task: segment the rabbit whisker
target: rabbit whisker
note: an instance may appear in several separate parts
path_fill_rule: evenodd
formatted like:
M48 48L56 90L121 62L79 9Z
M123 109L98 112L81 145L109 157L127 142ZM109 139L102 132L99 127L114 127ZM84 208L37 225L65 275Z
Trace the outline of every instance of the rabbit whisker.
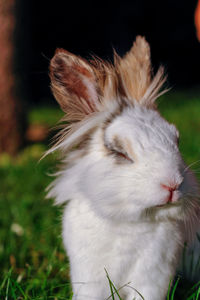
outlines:
M183 173L184 173L192 166L200 162L200 160L198 160L194 162L189 165L184 169Z

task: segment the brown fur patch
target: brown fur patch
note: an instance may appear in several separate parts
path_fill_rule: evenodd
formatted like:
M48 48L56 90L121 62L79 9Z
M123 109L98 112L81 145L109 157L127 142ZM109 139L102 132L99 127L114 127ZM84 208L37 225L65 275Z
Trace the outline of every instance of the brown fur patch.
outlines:
M151 67L150 52L150 48L148 44L144 38L140 36L138 36L131 49L121 60L117 55L115 58L115 62L119 75L121 81L124 88L126 92L127 99L134 99L138 101L143 97L151 81Z
M51 61L50 70L50 75L52 84L52 88L53 92L61 107L64 111L68 113L72 120L81 120L87 115L96 111L95 104L91 102L91 101L87 85L84 81L84 77L92 84L96 85L95 81L95 77L92 70L88 67L87 63L66 51L62 49L57 50L55 56Z
M132 145L129 139L127 138L125 138L124 142L125 140L125 146L127 150L127 152L134 161L135 163L136 159L136 156L133 149Z
M58 85L61 85L65 90L66 88L66 93L73 94L71 95L75 94L77 97L87 99L88 97L87 89L85 85L83 83L80 77L80 74L86 75L87 77L91 78L91 74L89 74L88 70L87 70L82 67L78 66L74 63L72 65L69 69L62 58L58 56L59 57L55 57L54 63L51 65L50 72L52 79L53 80L57 81Z
M94 78L90 72L86 69L85 68L80 66L81 65L74 64L73 66L72 64L72 69L76 70L77 72L78 73L79 73L89 78L89 79L93 79Z
M114 148L115 148L119 151L123 152L125 150L123 146L122 147L123 144L116 135L113 139L113 144Z
M103 131L107 130L106 129L112 122L117 116L121 115L122 112L125 106L122 104L123 105L119 105L117 109L116 109L114 113L110 114L109 118L107 118L104 122L102 126Z

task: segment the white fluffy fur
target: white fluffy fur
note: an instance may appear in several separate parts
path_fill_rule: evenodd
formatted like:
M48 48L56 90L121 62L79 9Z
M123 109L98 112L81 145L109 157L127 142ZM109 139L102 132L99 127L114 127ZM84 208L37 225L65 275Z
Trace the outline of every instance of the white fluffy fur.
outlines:
M196 197L197 189L195 179L189 170L184 172L185 167L176 144L177 132L174 126L167 123L156 111L140 107L139 105L134 108L127 108L108 125L102 138L103 130L100 126L94 133L90 142L88 154L83 157L75 159L73 165L63 171L53 184L48 196L56 198L56 203L60 204L70 200L65 209L63 220L63 237L71 265L71 277L74 294L73 299L96 299L103 300L110 296L110 292L105 272L106 268L111 279L118 289L126 283L130 284L119 291L125 300L142 299L132 287L138 290L146 300L161 300L165 298L170 279L174 276L186 236L184 222L188 222L195 217L196 204L192 199ZM130 141L134 152L133 163L126 161L117 165L112 155L106 155L103 143L112 143L112 139L117 136L126 149L126 138ZM156 207L164 202L168 192L159 185L172 181L180 186L178 190L180 199L175 204ZM76 155L77 150L70 155ZM69 161L75 158L69 156Z
M79 150L74 150L64 158L63 167L50 187L48 197L54 197L57 205L68 202L64 209L63 224L63 240L69 257L71 270L71 280L74 294L72 300L105 300L111 295L105 269L124 300L142 299L139 293L143 294L144 300L164 300L166 295L169 284L179 266L184 242L190 243L191 247L198 247L192 243L199 224L199 192L195 177L182 160L177 144L178 134L177 129L162 118L153 106L160 84L162 70L150 84L141 101L132 99L131 105L121 105L119 99L106 100L106 111L96 112L78 125L78 129L63 137L61 142L50 151L59 149L64 151L82 141L85 134L89 134L86 148ZM177 185L173 195L173 203L166 203L170 192L161 185ZM189 277L189 265L186 265L186 272ZM128 99L123 99L124 103L129 103Z

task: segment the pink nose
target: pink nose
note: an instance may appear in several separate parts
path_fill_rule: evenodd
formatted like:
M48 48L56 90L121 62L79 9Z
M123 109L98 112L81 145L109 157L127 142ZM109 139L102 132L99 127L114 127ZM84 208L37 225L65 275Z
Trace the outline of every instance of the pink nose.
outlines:
M167 199L167 203L170 203L176 201L177 199L175 200L173 196L174 194L174 190L175 192L178 188L180 186L176 184L172 185L174 184L167 186L169 185L161 184L161 187L169 191L169 195Z

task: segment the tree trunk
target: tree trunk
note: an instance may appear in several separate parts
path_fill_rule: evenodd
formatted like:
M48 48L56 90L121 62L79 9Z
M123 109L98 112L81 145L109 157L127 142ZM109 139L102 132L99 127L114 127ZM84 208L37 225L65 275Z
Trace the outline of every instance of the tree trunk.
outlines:
M16 95L15 89L14 66L14 52L15 48L14 41L15 19L15 0L0 0L0 152L7 152L10 154L15 154L19 148L21 144L21 140L20 112L20 105Z

